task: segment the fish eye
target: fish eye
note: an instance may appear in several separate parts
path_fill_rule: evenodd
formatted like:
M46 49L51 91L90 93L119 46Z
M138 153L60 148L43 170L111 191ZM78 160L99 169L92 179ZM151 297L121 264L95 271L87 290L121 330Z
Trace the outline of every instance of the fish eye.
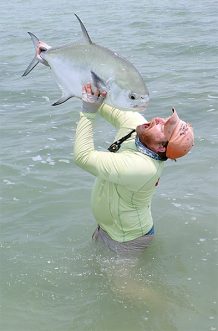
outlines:
M130 94L129 92L129 97L131 100L135 100L137 98L136 94L131 92Z

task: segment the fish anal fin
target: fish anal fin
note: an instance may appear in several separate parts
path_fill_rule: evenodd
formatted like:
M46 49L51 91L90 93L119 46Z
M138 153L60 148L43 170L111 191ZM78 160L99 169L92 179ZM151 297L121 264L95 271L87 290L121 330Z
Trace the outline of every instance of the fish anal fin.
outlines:
M83 23L77 14L75 14L75 15L79 22L85 39L89 44L92 44L92 41Z
M52 106L56 106L62 104L71 98L75 96L73 95L63 95L61 98L54 103L53 102Z

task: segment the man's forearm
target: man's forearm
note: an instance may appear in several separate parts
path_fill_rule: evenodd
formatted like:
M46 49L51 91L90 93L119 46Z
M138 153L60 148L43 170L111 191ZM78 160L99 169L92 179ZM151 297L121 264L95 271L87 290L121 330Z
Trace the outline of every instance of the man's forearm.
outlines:
M122 120L122 116L124 112L116 108L106 104L101 104L103 105L99 108L98 112L104 119L115 127L118 128L120 127Z
M133 124L137 125L145 122L146 121L142 115L137 112L120 110L116 108L106 104L101 104L103 105L99 108L98 113L107 121L117 128L124 127L131 127L135 125Z

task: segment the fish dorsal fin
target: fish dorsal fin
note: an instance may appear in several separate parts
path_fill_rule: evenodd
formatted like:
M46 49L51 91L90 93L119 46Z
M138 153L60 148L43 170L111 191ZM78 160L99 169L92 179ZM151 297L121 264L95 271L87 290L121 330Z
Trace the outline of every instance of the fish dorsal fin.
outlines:
M90 44L92 44L92 42L91 38L90 38L88 33L83 23L80 18L79 18L77 14L74 15L77 17L77 18L80 24L85 40Z

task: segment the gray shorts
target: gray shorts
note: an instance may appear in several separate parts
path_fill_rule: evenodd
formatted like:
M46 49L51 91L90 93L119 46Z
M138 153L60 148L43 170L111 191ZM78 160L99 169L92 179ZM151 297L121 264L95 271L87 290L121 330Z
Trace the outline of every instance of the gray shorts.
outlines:
M147 248L154 237L154 230L153 228L146 234L133 240L132 240L125 242L120 242L113 240L99 225L93 234L92 237L93 240L101 242L107 247L111 250L119 254L143 252L145 248Z

